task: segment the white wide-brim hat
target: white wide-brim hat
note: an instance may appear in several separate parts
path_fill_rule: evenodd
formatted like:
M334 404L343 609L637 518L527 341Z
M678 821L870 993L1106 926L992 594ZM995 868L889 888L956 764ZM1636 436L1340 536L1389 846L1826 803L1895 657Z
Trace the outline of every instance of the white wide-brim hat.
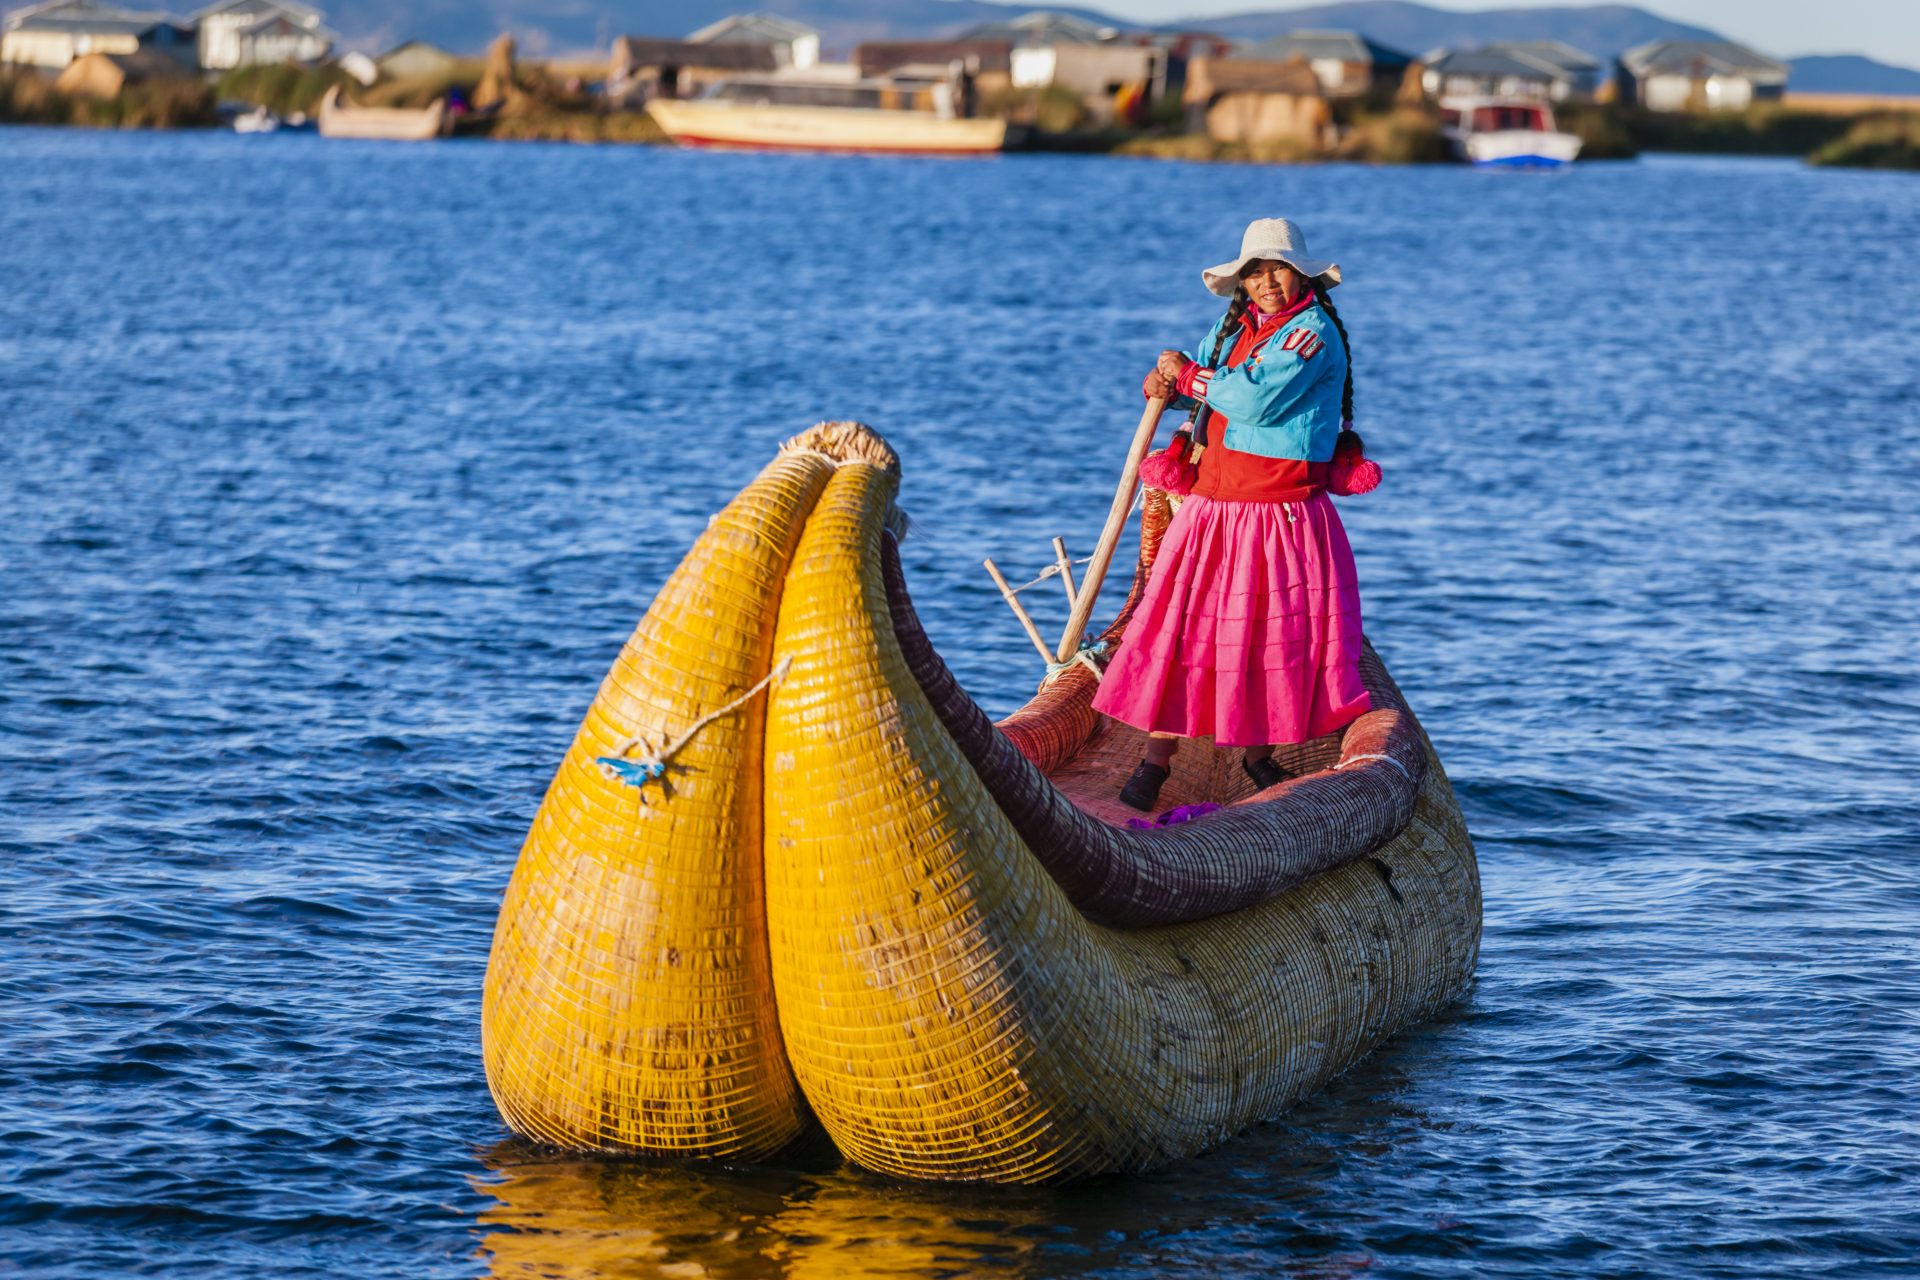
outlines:
M1244 234L1238 259L1203 270L1203 280L1210 291L1222 297L1232 297L1239 285L1240 273L1248 263L1257 260L1280 260L1329 289L1341 283L1341 269L1336 263L1308 256L1304 235L1295 223L1285 217L1251 221Z

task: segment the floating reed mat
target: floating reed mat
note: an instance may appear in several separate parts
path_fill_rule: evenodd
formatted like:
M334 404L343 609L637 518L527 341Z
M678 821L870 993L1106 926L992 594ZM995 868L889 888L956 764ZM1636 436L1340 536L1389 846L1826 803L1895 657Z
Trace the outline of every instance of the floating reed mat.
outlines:
M958 686L918 625L895 548L899 460L880 437L858 424L823 424L796 438L710 525L648 610L597 696L536 817L501 908L483 1001L483 1050L489 1083L509 1125L546 1143L602 1151L764 1160L820 1125L846 1156L882 1173L937 1180L1035 1184L1146 1168L1204 1149L1310 1093L1391 1034L1453 1001L1471 980L1481 931L1478 871L1461 813L1426 736L1371 649L1363 670L1375 708L1342 733L1275 753L1294 778L1254 795L1233 751L1185 743L1162 803L1224 806L1193 821L1136 831L1114 795L1140 756L1145 736L1092 713L1096 660L1059 669L1030 704L995 726ZM1117 646L1167 524L1166 496L1147 492L1132 592L1102 642Z

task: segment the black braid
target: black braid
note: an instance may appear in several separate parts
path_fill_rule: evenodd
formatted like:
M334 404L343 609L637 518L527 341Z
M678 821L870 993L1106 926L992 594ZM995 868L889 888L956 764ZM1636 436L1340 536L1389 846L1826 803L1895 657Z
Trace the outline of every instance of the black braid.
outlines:
M1343 393L1342 422L1351 422L1353 418L1353 391L1352 358L1350 342L1342 321L1330 298L1328 289L1316 280L1313 287L1317 300L1327 313L1341 336L1347 355L1347 363Z
M1229 338L1236 333L1244 315L1251 305L1250 297L1245 290L1237 288L1220 327L1214 347L1206 364L1207 368L1218 369ZM1209 443L1205 427L1212 412L1203 400L1197 400L1188 420L1189 428L1196 442L1203 444Z
M1236 332L1245 313L1251 305L1250 297L1244 289L1237 288L1224 318L1208 364L1209 368L1218 368L1229 338Z

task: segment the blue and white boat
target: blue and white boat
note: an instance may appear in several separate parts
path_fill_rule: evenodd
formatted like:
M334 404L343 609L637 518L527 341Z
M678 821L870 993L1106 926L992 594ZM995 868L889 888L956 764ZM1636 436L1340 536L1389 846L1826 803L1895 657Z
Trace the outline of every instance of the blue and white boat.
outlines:
M1553 114L1545 100L1492 97L1448 97L1439 101L1443 130L1461 159L1477 167L1528 168L1558 168L1574 162L1583 144L1578 136L1556 130Z

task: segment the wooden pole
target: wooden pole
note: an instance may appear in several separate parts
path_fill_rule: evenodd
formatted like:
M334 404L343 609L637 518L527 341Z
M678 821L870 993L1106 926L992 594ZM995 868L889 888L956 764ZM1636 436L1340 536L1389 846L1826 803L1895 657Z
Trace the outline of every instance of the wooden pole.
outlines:
M987 570L1045 662L1052 664L1054 657L1045 644L1036 626L991 558L983 562Z
M1056 561L1066 593L1070 610L1077 602L1077 590L1073 574L1072 563L1067 551L1062 537L1057 536L1052 539L1052 546L1056 553Z
M1140 466L1152 442L1158 422L1167 405L1165 398L1153 398L1146 406L1129 449L1119 485L1115 492L1104 529L1088 566L1055 661L1066 662L1077 649L1094 609L1102 585L1132 507Z

